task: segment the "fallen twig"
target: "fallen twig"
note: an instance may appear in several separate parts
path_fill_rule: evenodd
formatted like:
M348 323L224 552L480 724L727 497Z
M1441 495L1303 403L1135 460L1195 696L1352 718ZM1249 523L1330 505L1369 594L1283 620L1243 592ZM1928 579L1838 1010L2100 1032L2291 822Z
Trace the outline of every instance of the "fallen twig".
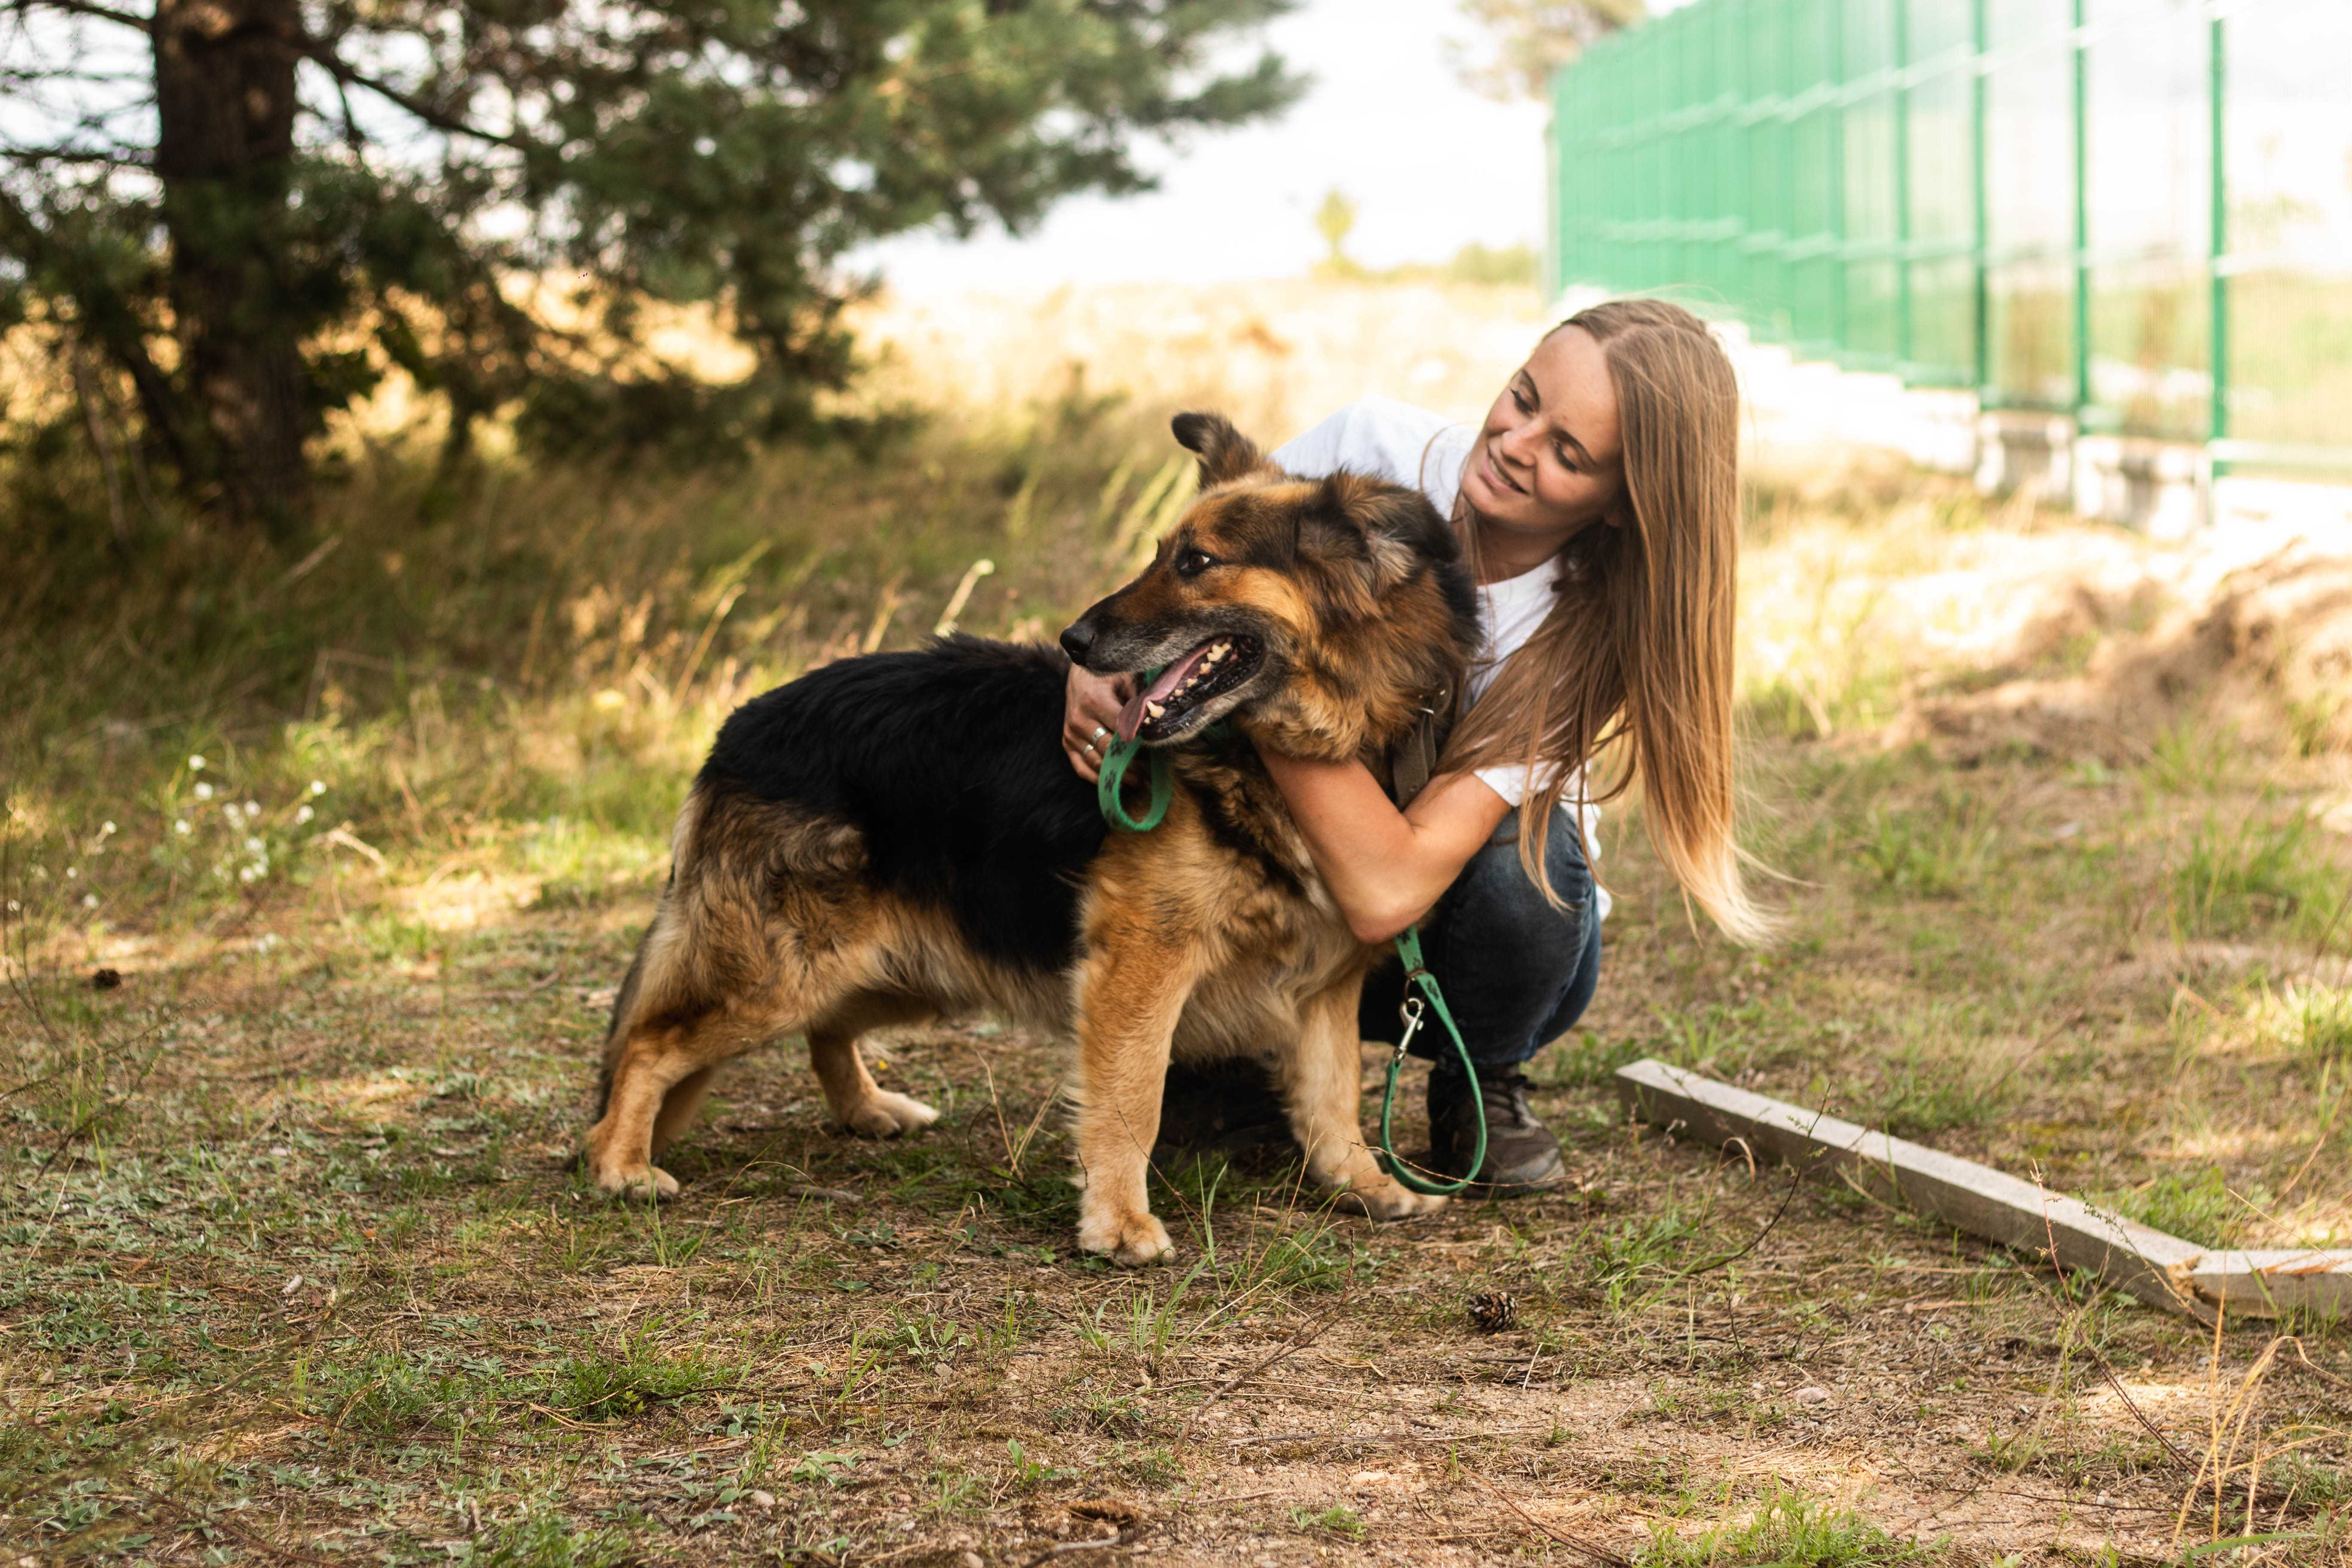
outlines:
M1344 1295L1342 1300L1322 1318L1302 1327L1276 1350L1219 1384L1185 1423L1186 1429L1235 1388L1265 1371L1313 1340L1344 1310L1349 1303Z

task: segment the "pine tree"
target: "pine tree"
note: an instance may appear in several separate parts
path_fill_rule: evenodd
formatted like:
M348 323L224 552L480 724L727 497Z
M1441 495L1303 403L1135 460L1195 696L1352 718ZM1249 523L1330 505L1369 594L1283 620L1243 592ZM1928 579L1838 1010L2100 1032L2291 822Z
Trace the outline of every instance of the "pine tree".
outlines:
M843 384L852 363L840 313L862 286L839 262L858 245L922 226L1027 228L1064 195L1147 189L1134 147L1277 112L1302 85L1270 52L1232 68L1231 46L1290 0L160 0L144 15L95 0L17 0L0 68L0 327L45 323L127 393L147 451L169 465L193 497L283 538L299 530L310 502L305 442L394 365L446 401L454 466L481 419L506 411L539 446L615 455L682 440L730 447L804 429L817 392ZM712 385L658 358L643 331L648 303L708 305L756 364L740 381Z

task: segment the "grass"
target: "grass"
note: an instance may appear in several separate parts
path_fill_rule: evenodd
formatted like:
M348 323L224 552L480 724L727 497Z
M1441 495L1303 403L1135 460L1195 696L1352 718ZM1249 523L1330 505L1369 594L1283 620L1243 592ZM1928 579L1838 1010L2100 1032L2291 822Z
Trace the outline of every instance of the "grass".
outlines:
M1745 954L1691 927L1624 809L1601 862L1619 901L1594 1010L1531 1066L1571 1175L1562 1191L1385 1230L1326 1212L1280 1160L1186 1161L1154 1189L1183 1259L1139 1277L1075 1256L1060 1047L981 1019L896 1033L881 1077L946 1111L922 1139L870 1145L834 1135L793 1042L734 1067L672 1160L687 1194L656 1213L595 1202L571 1170L604 1012L665 868L669 814L728 706L818 659L928 636L963 584L965 628L1038 638L1119 574L1183 489L1161 422L1176 405L1222 405L1276 433L1371 384L1475 413L1534 311L1503 291L1395 287L1082 293L959 311L902 300L869 324L883 362L866 395L932 411L891 446L773 454L730 474L619 478L491 467L456 511L420 518L410 431L357 429L310 567L205 545L189 518L142 519L126 563L70 468L9 469L0 668L25 701L0 707L6 992L0 1008L0 1540L59 1562L1015 1562L1112 1532L1218 1560L1601 1550L1654 1563L1990 1562L2046 1546L2167 1562L2280 1510L2305 1560L2343 1563L2352 1342L2340 1322L2207 1330L2139 1309L1858 1196L1622 1124L1609 1074L1649 1054L2043 1178L2209 1244L2352 1245L2352 940L2340 919L2347 848L2310 810L2345 788L2345 757L2241 710L2179 706L2105 750L2004 736L1956 755L1935 706L2097 673L2165 624L2137 593L2108 620L2035 630L2030 603L2138 569L2140 544L1882 470L1758 478L1741 623L1753 836L1792 917L1782 949ZM1466 1303L1507 1291L1518 1326L1478 1334ZM1997 1523L1969 1523L1978 1488L2002 1493Z
M1776 1492L1756 1508L1752 1518L1741 1523L1717 1526L1687 1539L1662 1531L1636 1561L1640 1568L1851 1568L1949 1561L1950 1553L1943 1548L1899 1540L1851 1513Z

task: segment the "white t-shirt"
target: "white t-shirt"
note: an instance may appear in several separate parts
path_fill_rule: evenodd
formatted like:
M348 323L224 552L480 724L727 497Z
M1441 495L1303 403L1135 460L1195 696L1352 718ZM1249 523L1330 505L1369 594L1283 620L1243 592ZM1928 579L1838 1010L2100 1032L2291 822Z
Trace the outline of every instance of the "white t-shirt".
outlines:
M1442 514L1451 516L1476 430L1424 409L1387 397L1368 396L1348 405L1270 454L1273 462L1289 473L1317 479L1342 468L1421 489ZM1468 700L1474 704L1491 686L1507 658L1524 646L1551 610L1561 562L1556 557L1526 574L1477 587L1482 645L1468 679ZM1474 774L1515 808L1523 804L1535 786L1526 766L1507 765L1478 768ZM1581 813L1588 855L1597 859L1599 809L1588 803ZM1596 889L1604 918L1610 902L1605 891Z

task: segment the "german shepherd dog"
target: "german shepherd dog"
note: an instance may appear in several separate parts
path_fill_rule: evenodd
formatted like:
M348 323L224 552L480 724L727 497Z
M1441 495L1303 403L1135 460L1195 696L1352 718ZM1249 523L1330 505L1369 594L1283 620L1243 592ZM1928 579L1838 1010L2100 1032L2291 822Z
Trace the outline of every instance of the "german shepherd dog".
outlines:
M587 1171L605 1192L670 1196L678 1184L651 1162L688 1126L720 1063L782 1035L803 1031L833 1119L854 1133L887 1138L929 1125L934 1109L878 1087L859 1058L858 1037L881 1026L982 1008L1076 1039L1081 1247L1130 1266L1170 1258L1171 1240L1147 1204L1147 1173L1169 1061L1252 1056L1269 1065L1312 1176L1360 1213L1393 1220L1440 1206L1390 1178L1367 1150L1360 1123L1358 1002L1377 952L1354 937L1323 884L1253 742L1307 757L1365 760L1385 776L1391 751L1460 679L1475 636L1475 602L1451 529L1418 491L1342 472L1317 481L1286 477L1222 417L1189 413L1173 421L1177 440L1200 457L1202 492L1139 577L1088 609L1061 637L1069 657L1097 673L1161 670L1119 715L1119 735L1163 751L1177 786L1162 824L1150 834L1110 833L1059 748L1067 658L1047 649L953 637L918 650L837 661L749 701L727 720L675 826L670 878L614 1004L604 1049L602 1115L587 1135Z

